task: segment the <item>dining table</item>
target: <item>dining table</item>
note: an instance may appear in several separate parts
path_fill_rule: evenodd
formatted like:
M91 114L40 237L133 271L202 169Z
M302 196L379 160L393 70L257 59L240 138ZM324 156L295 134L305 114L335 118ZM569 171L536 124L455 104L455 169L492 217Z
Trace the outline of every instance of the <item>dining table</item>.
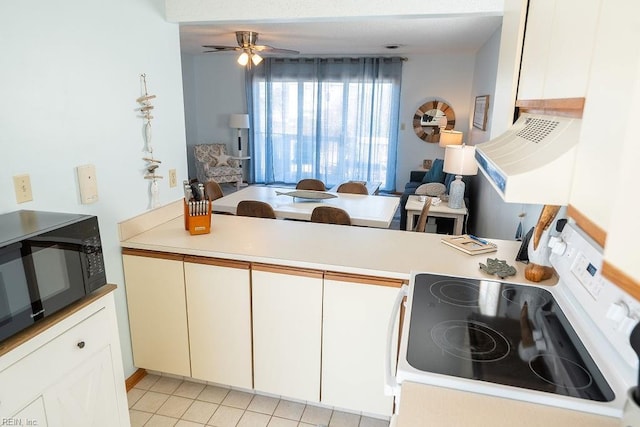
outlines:
M323 192L337 197L322 199L311 199L291 196L278 193L289 193L297 190L287 187L252 185L229 194L212 202L212 211L217 212L236 214L238 203L244 200L255 200L268 203L272 207L277 218L282 219L309 221L314 208L320 206L331 206L340 208L346 211L350 216L352 225L359 226L381 228L389 228L398 208L400 200L397 196L370 195L330 192Z

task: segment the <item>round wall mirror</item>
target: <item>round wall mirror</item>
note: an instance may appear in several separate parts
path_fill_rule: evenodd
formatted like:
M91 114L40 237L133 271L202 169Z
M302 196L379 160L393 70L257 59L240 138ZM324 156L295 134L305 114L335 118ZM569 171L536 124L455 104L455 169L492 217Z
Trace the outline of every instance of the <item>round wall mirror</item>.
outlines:
M433 100L424 104L419 107L414 115L413 122L413 127L416 134L419 138L426 142L433 143L439 142L440 134L440 130L450 130L454 128L455 124L455 115L453 109L447 104L441 101Z

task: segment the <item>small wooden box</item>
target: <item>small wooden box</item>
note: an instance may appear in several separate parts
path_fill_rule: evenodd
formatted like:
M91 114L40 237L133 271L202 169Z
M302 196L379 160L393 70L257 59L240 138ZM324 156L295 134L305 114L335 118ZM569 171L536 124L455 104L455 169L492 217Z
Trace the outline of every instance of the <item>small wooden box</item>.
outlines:
M203 201L201 205L197 204L201 202L192 202L188 203L185 199L184 204L184 216L185 230L189 231L191 235L208 234L211 230L211 218L212 206L211 201L207 200Z

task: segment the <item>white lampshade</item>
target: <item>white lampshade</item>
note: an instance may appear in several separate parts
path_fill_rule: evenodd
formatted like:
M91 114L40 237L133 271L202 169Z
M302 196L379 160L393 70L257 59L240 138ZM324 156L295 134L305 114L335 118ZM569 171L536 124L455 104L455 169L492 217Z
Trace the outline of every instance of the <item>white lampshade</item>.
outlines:
M243 52L238 58L237 60L238 64L243 65L241 66L246 66L249 60L249 56L247 52Z
M257 65L261 63L263 59L259 54L255 53L253 53L251 57L253 64L257 66Z
M463 133L458 131L450 130L442 130L440 133L439 145L442 147L446 147L448 145L461 145L463 140Z
M229 120L229 125L231 128L242 129L249 129L250 125L249 124L249 115L247 114L231 114Z
M456 175L476 175L478 170L478 166L475 159L475 146L461 145L447 145L445 149L444 166L443 168L444 172Z

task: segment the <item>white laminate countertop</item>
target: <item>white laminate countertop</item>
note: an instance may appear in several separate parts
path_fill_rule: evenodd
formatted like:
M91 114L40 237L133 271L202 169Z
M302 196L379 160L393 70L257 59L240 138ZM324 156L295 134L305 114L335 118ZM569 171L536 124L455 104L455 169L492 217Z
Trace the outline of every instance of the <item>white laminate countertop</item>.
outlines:
M223 215L212 215L211 234L191 236L184 228L182 215L159 223L146 231L139 225L131 236L125 235L121 247L272 264L287 266L401 279L409 279L412 272L427 272L464 277L500 280L495 276L491 276L479 270L479 262L486 262L487 257L503 259L517 268L517 275L506 278L504 282L527 283L524 277L524 264L514 261L520 245L517 241L491 240L498 245L498 251L493 253L471 256L439 242L443 235L361 227L321 224L298 221L264 219ZM551 279L540 284L555 284L557 280ZM144 215L135 219L144 225Z

